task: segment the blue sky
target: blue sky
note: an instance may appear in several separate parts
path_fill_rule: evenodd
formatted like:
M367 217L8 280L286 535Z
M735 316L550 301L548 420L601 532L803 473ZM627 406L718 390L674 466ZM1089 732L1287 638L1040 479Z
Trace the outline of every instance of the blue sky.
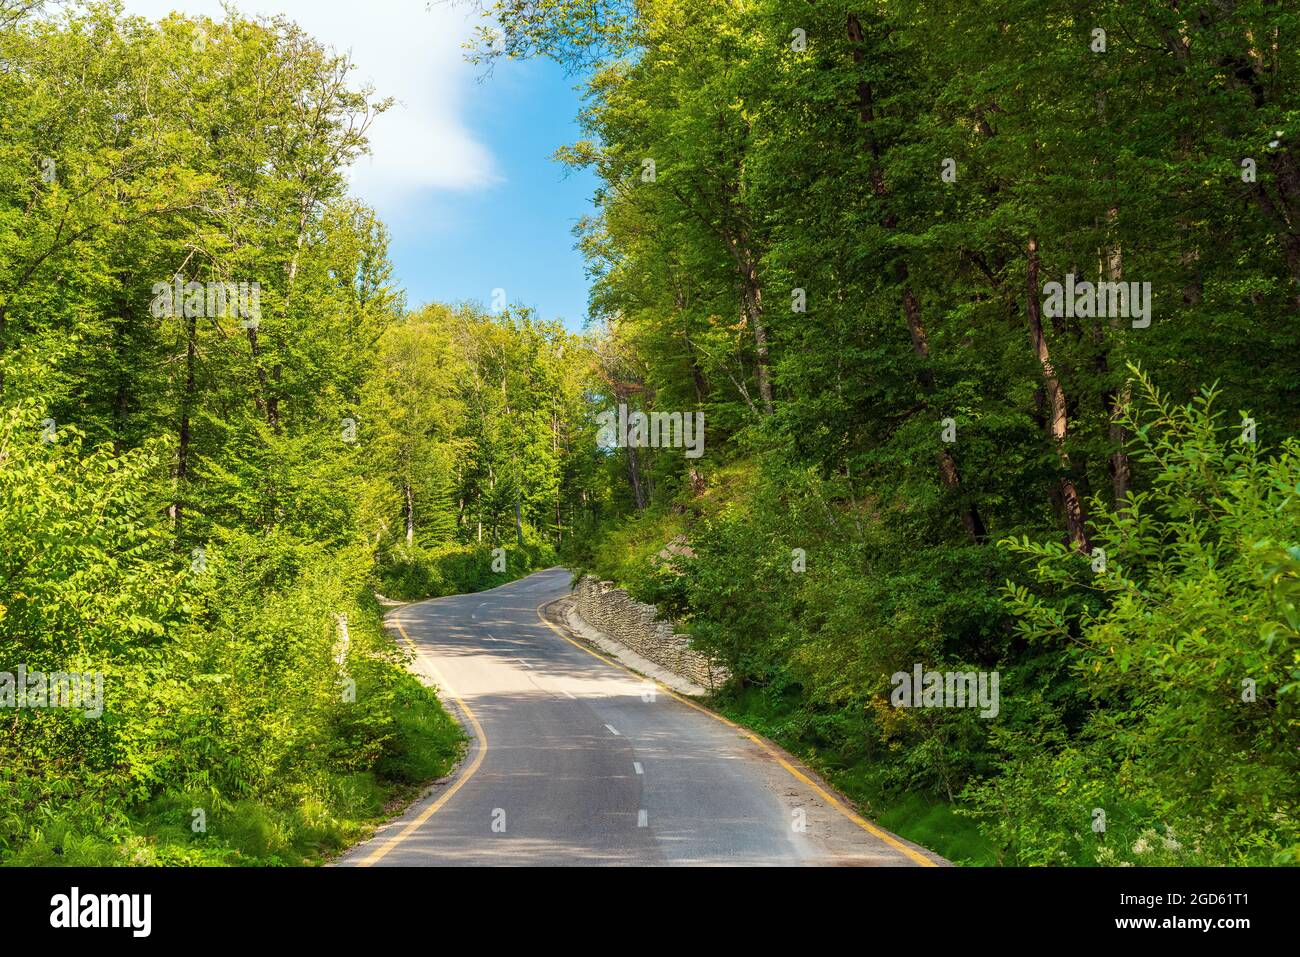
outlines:
M543 318L562 318L571 329L580 329L586 313L587 282L571 229L580 217L590 213L595 180L589 172L572 173L550 159L556 148L577 138L578 91L558 67L545 61L499 64L489 77L465 61L462 46L479 20L468 8L417 0L239 0L238 9L246 16L284 14L329 46L352 55L357 83L373 83L379 96L397 97L398 106L378 119L371 133L373 156L362 160L352 174L352 192L374 207L390 228L395 275L413 306L429 300L490 302L494 288L505 289L507 300L535 307ZM220 0L124 0L127 12L158 19L171 11L222 18Z
M587 285L572 230L578 219L590 211L595 178L589 171L572 172L550 158L557 147L578 138L578 129L573 119L580 104L571 79L552 63L532 62L498 67L491 76L465 92L471 131L493 156L495 180L477 189L429 190L414 202L380 212L392 231L392 253L396 268L412 304L432 299L478 299L487 304L495 287L505 289L507 300L536 307L543 318L564 318L571 329L580 327L586 312Z

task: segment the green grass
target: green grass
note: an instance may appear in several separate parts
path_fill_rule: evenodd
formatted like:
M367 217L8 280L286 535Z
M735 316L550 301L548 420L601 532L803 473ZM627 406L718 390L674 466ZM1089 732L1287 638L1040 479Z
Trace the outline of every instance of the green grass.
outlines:
M996 850L980 832L975 822L957 813L958 806L936 797L910 793L883 795L864 781L865 775L853 768L843 771L828 771L827 776L833 785L857 802L864 814L883 827L939 854L956 864L968 866L995 866L999 863Z
M398 712L397 745L379 763L376 770L383 778L397 785L420 785L443 776L449 772L462 751L467 738L459 725L438 702L435 694L412 677L409 682L418 688L419 698L412 692L408 704Z
M331 773L264 798L228 801L209 792L171 792L116 813L91 797L60 802L57 810L30 825L29 837L3 864L22 866L92 866L137 865L192 866L295 866L320 864L359 841L417 795L425 784L449 773L464 750L465 734L438 701L436 694L407 673L398 678L393 714L396 732L373 771ZM203 808L205 831L194 831L194 809Z

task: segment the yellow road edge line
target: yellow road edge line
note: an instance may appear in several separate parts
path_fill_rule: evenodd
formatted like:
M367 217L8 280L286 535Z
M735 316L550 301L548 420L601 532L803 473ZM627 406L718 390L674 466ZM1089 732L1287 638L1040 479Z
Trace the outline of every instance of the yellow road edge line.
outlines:
M481 765L488 750L488 739L474 712L445 679L439 669L424 657L405 629L399 611L391 620L396 626L399 633L416 657L432 674L438 688L450 695L467 718L473 729L478 743L475 755L471 762L458 776L448 790L399 832L379 845L372 853L360 862L358 866L367 867L374 865L423 824L455 795L460 788L472 777Z
M641 675L621 663L600 654L571 638L543 616L541 609L559 599L553 599L537 606L536 613L540 621L566 642L599 659L636 677L651 680L660 689L674 699L726 725L756 744L771 756L791 775L805 784L853 823L902 853L921 866L938 867L935 862L881 829L847 807L843 803L790 763L772 746L750 731L727 718L679 694L656 679Z

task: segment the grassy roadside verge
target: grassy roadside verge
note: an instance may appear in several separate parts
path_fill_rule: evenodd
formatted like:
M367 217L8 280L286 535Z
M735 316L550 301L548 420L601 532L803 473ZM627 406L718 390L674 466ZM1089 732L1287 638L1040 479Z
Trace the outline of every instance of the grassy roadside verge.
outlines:
M310 866L322 864L371 835L378 826L402 811L431 782L450 773L464 751L465 734L439 701L436 693L409 673L395 677L392 715L395 723L393 740L373 770L323 775L314 793L294 799L238 802L210 820L207 834L200 837L189 834L190 815L185 802L170 798L150 807L142 822L141 839L153 845L155 863L227 866Z
M406 668L407 651L382 624L383 609L373 596L359 595L348 616L352 642L345 671L356 680L355 702L340 701L333 677L308 687L298 676L273 691L263 664L239 678L211 674L198 685L215 689L210 698L187 697L185 718L175 709L159 711L153 733L175 741L153 779L132 784L121 763L106 762L99 771L55 769L19 748L6 748L0 767L0 866L312 866L322 864L371 835L376 827L398 814L432 782L450 773L464 752L466 735L436 695ZM495 588L555 562L547 547L507 548L504 572L493 572L490 549L466 547L413 556L403 590L381 576L379 586L410 600ZM233 616L241 622L263 622L267 630L264 654L283 655L305 637L324 652L335 642L332 621L318 635L321 608L339 605L330 599L296 611L291 626L261 604ZM240 741L222 741L221 720L244 707ZM304 582L302 592L320 599L323 588ZM213 663L202 671L230 671L231 665ZM311 667L334 673L322 660ZM19 720L39 720L39 715L23 713Z
M5 866L315 866L359 842L416 798L430 782L449 774L465 750L466 735L441 704L434 689L425 686L405 668L403 651L387 635L367 644L365 663L356 662L358 716L340 715L328 736L308 746L310 750L327 749L332 755L308 774L291 772L251 794L237 795L212 785L205 774L189 775L185 786L167 788L139 800L107 782L87 782L52 795L38 768L9 764L0 771L0 787L8 813L26 813L26 840L4 849L0 861ZM382 636L378 605L352 626L357 635ZM359 730L378 722L386 729L378 739Z

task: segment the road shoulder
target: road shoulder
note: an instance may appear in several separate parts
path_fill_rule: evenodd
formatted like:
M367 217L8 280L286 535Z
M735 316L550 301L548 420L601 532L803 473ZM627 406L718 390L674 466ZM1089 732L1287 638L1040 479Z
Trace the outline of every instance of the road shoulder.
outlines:
M586 622L579 614L573 596L566 596L550 603L545 609L552 622L565 626L572 636L610 656L627 668L652 679L680 694L696 697L707 696L707 689L644 657Z

